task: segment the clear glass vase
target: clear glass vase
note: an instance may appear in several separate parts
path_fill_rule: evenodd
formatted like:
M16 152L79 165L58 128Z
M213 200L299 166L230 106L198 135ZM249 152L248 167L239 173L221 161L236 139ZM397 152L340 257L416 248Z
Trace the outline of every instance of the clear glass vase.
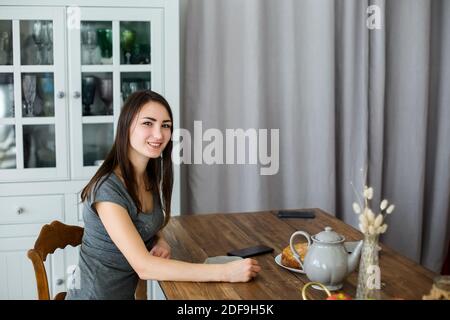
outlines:
M367 300L380 299L381 279L381 274L379 264L379 235L371 235L365 234L361 255L358 278L356 299Z

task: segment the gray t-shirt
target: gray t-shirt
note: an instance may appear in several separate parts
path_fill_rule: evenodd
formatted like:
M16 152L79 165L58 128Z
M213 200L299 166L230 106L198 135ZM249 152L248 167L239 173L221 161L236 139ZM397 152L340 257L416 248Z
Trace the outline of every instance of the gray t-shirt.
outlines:
M115 203L125 208L137 230L141 236L148 250L153 247L156 234L163 225L164 217L161 207L159 195L153 192L153 211L146 213L138 213L137 208L123 183L113 172L112 174L101 179L91 196L83 203L84 232L81 245L78 265L80 274L79 288L68 289L66 300L85 299L133 299L138 280L138 276L124 256L112 241L93 206L95 202L107 201Z

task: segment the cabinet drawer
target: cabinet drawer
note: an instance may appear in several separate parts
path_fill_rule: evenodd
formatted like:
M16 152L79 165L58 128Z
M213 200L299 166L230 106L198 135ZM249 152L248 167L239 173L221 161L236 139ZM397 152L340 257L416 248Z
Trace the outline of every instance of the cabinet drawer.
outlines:
M0 206L1 210L0 215L0 224L35 223L47 223L56 220L61 220L63 213L64 195L45 195L43 196L29 196L7 197L0 197Z

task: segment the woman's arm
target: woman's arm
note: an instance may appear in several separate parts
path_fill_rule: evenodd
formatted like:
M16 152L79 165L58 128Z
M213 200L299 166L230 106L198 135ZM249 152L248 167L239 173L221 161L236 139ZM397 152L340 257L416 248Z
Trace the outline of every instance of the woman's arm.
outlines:
M235 261L225 264L198 264L166 259L151 255L131 220L126 210L120 205L110 202L96 202L95 207L103 224L112 240L122 253L141 279L151 279L161 281L167 280L172 281L189 281L204 282L213 281L236 282L245 282L256 276L260 269L256 260L251 259L247 259Z

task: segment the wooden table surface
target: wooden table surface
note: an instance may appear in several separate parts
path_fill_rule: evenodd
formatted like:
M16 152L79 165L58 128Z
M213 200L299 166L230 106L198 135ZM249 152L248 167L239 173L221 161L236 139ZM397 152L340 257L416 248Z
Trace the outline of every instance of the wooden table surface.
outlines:
M363 236L361 232L319 209L313 209L316 213L316 219L279 219L274 211L246 213L195 215L173 217L164 230L165 237L172 249L172 258L189 262L202 263L208 257L224 255L230 250L261 244L275 248L273 253L254 257L263 268L255 279L246 283L208 283L163 281L159 282L167 299L267 299L296 300L301 299L301 288L309 281L306 275L292 272L277 265L273 259L289 244L290 235L295 231L303 230L313 235L323 230L326 226L330 226L337 232L344 235L347 241L361 240ZM381 243L380 260L382 290L381 299L421 299L423 295L429 293L436 274L394 251ZM342 291L354 297L356 293L357 270L346 278ZM310 287L307 293L312 299L325 299L325 294Z

